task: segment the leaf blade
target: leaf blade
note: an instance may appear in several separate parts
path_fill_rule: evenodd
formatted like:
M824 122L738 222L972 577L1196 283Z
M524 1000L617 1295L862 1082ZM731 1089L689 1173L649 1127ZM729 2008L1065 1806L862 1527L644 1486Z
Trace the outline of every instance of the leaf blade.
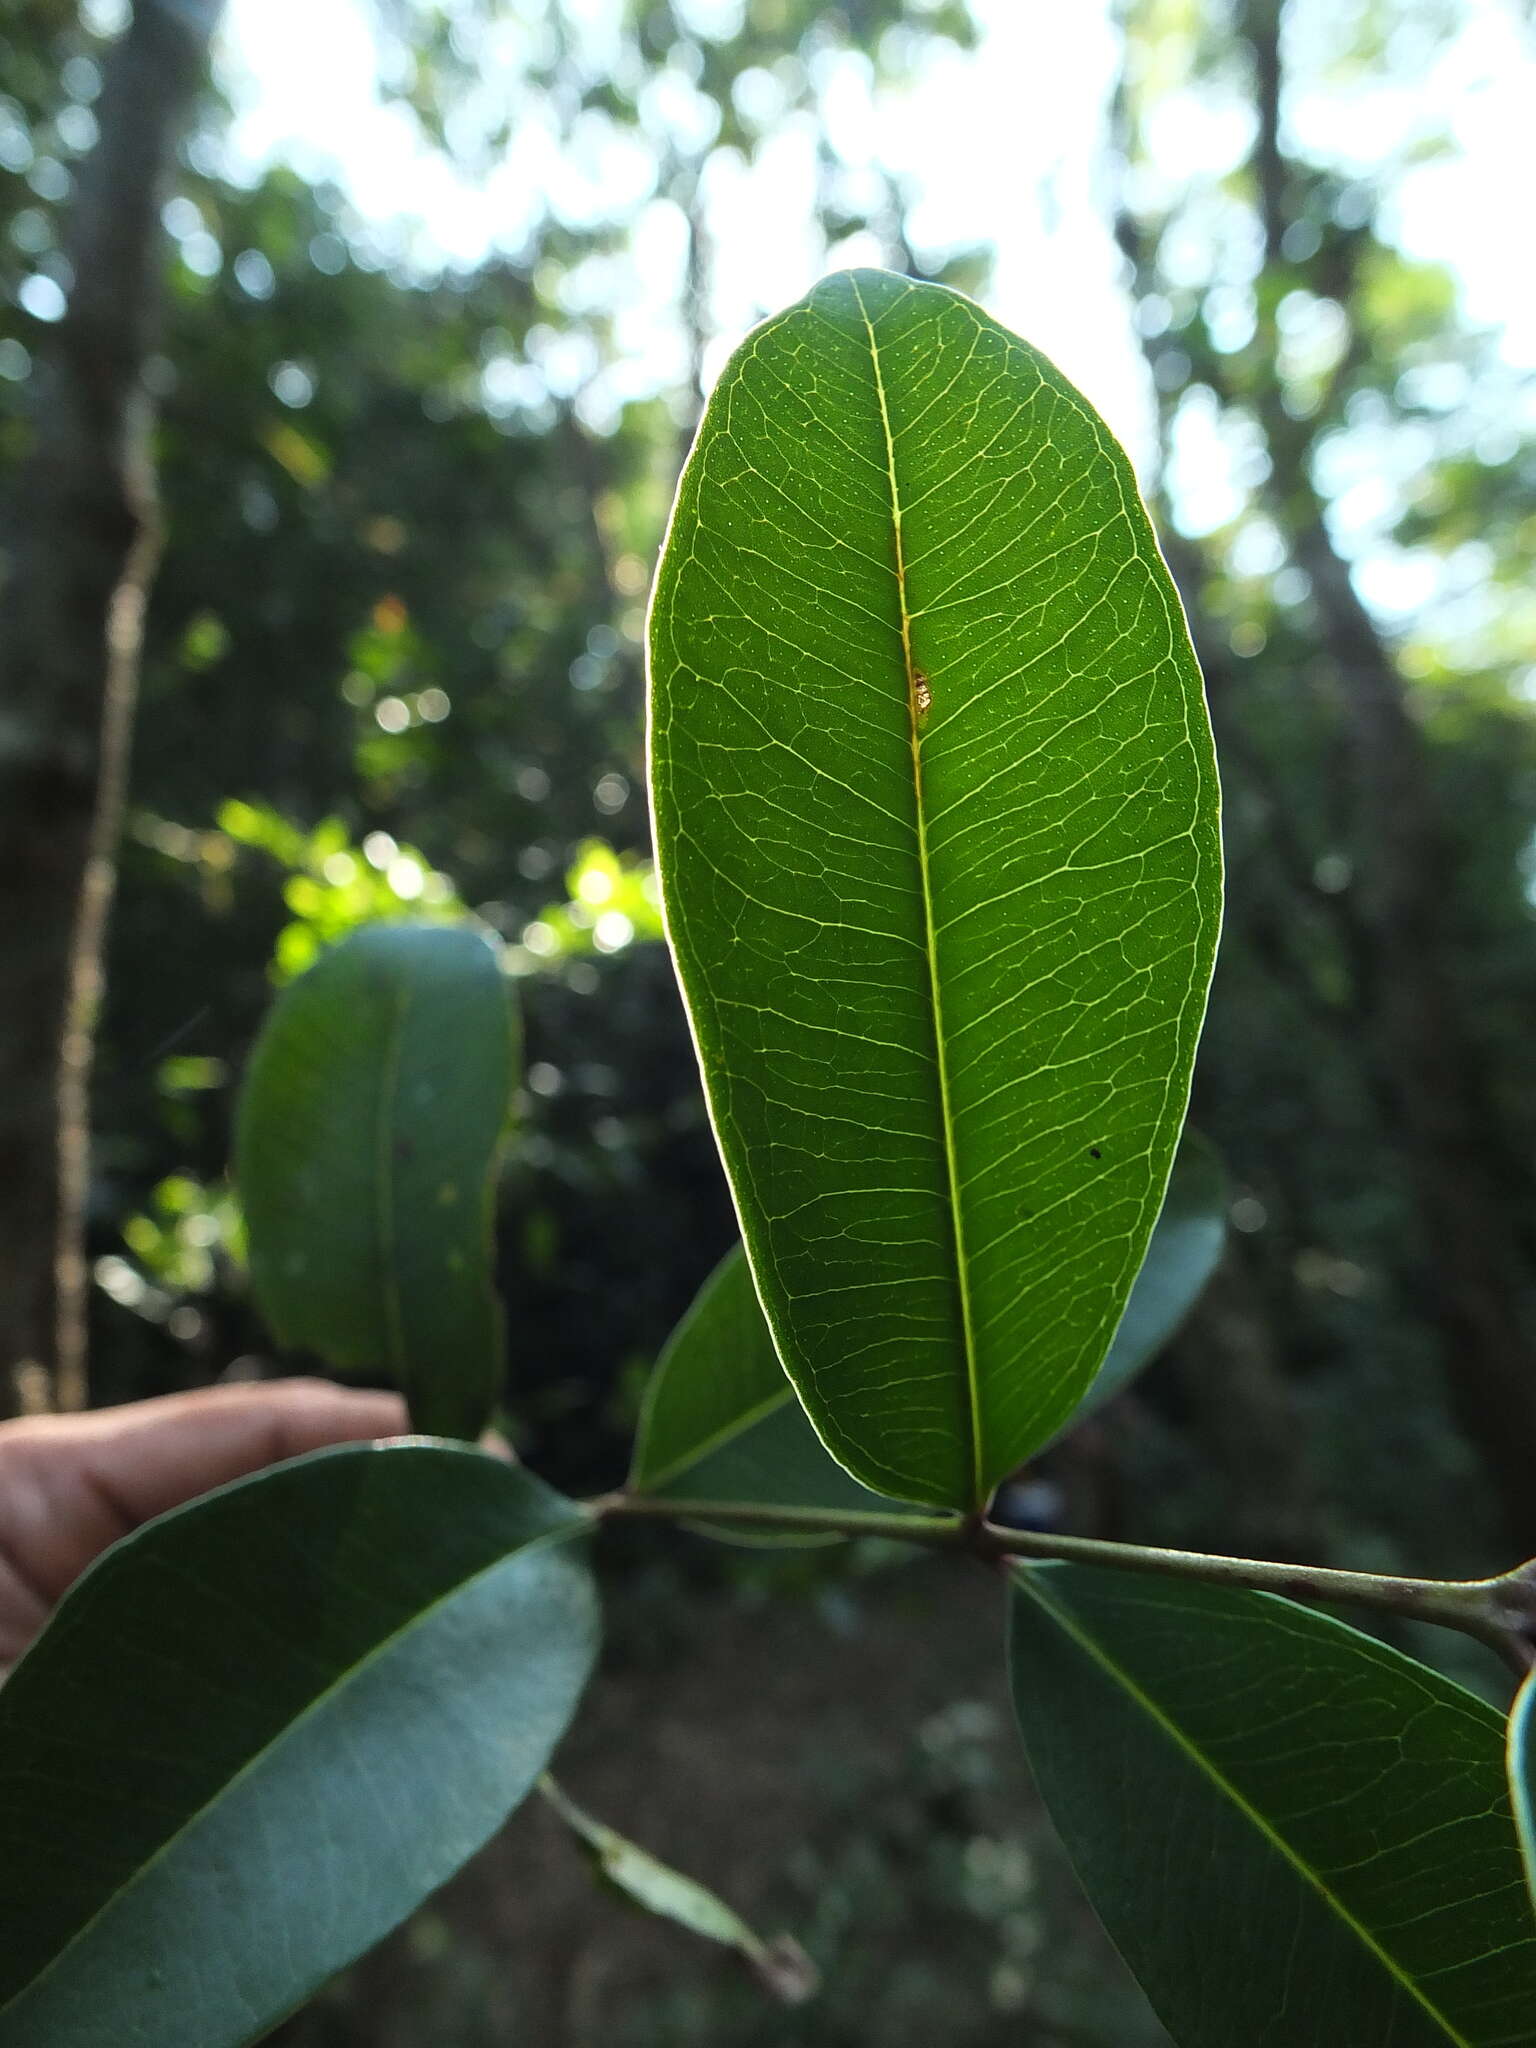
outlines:
M720 379L680 487L651 617L651 773L666 917L750 1258L785 1367L833 1454L873 1490L939 1506L973 1506L1065 1420L1101 1363L1157 1213L1178 1132L1214 945L1219 864L1213 755L1188 639L1122 456L1083 402L1048 364L954 293L861 271L841 274L749 338ZM957 483L957 446L979 495ZM1062 492L1080 501L1061 535Z
M1105 1360L1062 1432L1067 1433L1122 1391L1163 1349L1195 1304L1218 1265L1225 1247L1226 1174L1220 1157L1208 1141L1186 1126L1180 1140L1164 1202Z
M0 1900L8 1936L0 1962L0 2043L92 2048L137 2037L179 2048L223 2048L255 2037L398 1921L485 1840L540 1774L575 1705L594 1656L597 1611L588 1576L571 1549L587 1518L524 1472L463 1448L404 1444L322 1451L238 1483L150 1525L109 1553L73 1590L0 1694Z
M1265 1596L1054 1564L1017 1573L1010 1608L1010 1666L1016 1710L1041 1790L1092 1902L1181 2048L1224 2048L1238 2038L1277 2048L1314 2048L1320 2040L1370 2041L1384 2048L1510 2048L1536 2039L1536 1935L1525 1904L1498 1764L1499 1716L1459 1687L1329 1617ZM1234 1700L1214 1697L1213 1674L1242 1689Z
M377 924L355 933L282 992L252 1052L236 1118L236 1173L249 1225L252 1290L280 1343L314 1350L336 1370L384 1372L406 1393L414 1426L428 1434L474 1439L484 1429L500 1386L504 1321L491 1281L493 1173L515 1076L515 1016L492 951L477 934L461 927Z

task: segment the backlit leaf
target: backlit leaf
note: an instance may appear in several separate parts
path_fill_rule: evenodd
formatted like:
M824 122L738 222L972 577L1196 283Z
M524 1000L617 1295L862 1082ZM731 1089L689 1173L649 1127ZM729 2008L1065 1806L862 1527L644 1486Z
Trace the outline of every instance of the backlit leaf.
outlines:
M1187 1127L1181 1137L1165 1199L1106 1359L1067 1427L1076 1425L1121 1391L1159 1354L1193 1307L1219 1263L1225 1243L1226 1176L1219 1156L1207 1140Z
M1122 453L1087 403L1039 355L953 291L867 271L839 273L746 340L715 388L679 490L651 617L651 765L665 911L748 1251L781 1357L828 1448L867 1487L939 1506L973 1506L1068 1418L1102 1364L1161 1203L1183 1114L1219 920L1219 853L1214 762L1200 684L1181 614Z

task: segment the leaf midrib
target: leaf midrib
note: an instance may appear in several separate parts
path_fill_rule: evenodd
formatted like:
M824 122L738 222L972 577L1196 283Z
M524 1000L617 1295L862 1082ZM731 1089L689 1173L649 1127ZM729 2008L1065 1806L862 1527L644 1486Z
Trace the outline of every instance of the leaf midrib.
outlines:
M1050 1616L1064 1634L1125 1692L1172 1745L1228 1800L1350 1931L1443 2032L1454 2048L1476 2048L1476 2044L1463 2035L1352 1911L1251 1802L1231 1782L1145 1690L1060 1606L1039 1587L1034 1572L1016 1571L1015 1584Z
M895 569L913 775L919 877L924 921L924 949L928 972L931 1020L934 1038L949 1211L960 1312L971 1454L970 1494L973 1507L985 1506L986 1490L978 1371L953 1119L928 846L916 664L913 659L900 495L893 435L880 354L874 328L855 275L852 288L867 335L885 448L885 471L889 489L894 540Z
M347 1666L184 1819L183 1823L125 1877L40 1969L0 2005L0 2019L39 1990L121 1899L143 1885L162 1861L240 1785L273 1756L283 1744L369 1668L441 1609L513 1559L520 1559L584 1534L584 1523L575 1521L565 1526L544 1530L524 1544L513 1545L479 1570L465 1576L427 1604L419 1608L364 1655Z

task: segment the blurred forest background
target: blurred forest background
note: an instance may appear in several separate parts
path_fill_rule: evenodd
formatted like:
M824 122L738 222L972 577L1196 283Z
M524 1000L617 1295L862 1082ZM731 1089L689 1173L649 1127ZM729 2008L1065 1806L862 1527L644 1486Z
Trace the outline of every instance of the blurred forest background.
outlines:
M345 0L231 9L209 67L215 0L8 0L0 8L0 458L6 486L0 646L0 1362L7 1405L95 1401L279 1370L243 1290L239 1215L225 1178L232 1089L272 988L362 919L475 916L500 934L525 1007L528 1069L502 1194L498 1261L512 1317L506 1428L538 1470L580 1491L617 1482L648 1362L734 1230L654 909L642 761L643 604L676 472L710 377L745 327L840 262L879 262L971 290L1056 356L1133 444L1206 670L1226 789L1229 913L1194 1105L1232 1172L1230 1254L1197 1314L1157 1366L1040 1474L1044 1510L1097 1534L1455 1575L1536 1552L1536 295L1516 224L1532 187L1536 25L1522 0L1083 0ZM807 1945L828 1976L818 2001L787 2014L715 1956L602 1897L546 1815L523 1815L430 1910L282 2031L292 2048L761 2044L1153 2044L1164 2038L1092 1925L1027 1788L1001 1702L987 1584L959 1589L879 1551L731 1552L660 1531L614 1540L609 1669L569 1747L569 1780L586 1803ZM300 78L308 139L262 116Z

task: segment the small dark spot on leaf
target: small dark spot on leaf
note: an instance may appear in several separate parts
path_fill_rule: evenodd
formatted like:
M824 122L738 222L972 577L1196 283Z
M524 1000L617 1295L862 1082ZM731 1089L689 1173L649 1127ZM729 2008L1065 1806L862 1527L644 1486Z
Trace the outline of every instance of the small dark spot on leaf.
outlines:
M1101 1155L1100 1147L1094 1146L1089 1147L1089 1156L1094 1159L1099 1159Z

